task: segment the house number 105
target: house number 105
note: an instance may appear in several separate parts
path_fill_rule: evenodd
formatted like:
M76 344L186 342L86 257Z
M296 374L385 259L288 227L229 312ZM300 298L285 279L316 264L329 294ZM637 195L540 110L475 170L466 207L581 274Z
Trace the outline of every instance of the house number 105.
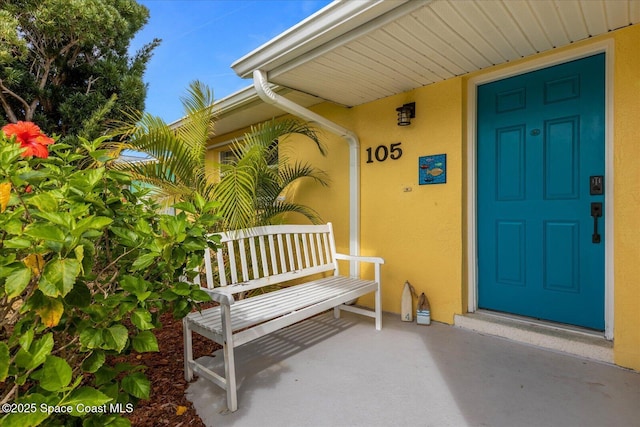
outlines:
M402 155L402 149L400 148L401 142L389 144L389 148L385 145L380 145L376 147L374 152L372 147L366 148L367 156L367 163L374 163L373 156L378 162L382 162L390 158L393 160L399 159Z

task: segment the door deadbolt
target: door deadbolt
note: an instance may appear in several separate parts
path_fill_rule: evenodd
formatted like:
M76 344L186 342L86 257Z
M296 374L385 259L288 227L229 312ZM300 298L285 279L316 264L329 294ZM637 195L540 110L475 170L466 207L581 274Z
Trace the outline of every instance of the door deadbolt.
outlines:
M590 195L600 195L604 194L604 187L603 178L602 174L597 176L590 176L590 181L589 185L590 189Z

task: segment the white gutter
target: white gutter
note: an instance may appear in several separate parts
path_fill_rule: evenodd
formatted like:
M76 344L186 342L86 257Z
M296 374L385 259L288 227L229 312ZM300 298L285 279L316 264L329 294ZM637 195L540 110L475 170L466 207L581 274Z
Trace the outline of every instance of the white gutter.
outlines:
M259 70L253 70L253 76L254 86L259 97L265 102L276 106L284 111L313 123L347 140L349 147L349 247L350 255L360 256L360 226L359 222L360 214L359 153L360 148L359 139L355 133L329 120L322 116L279 95L272 90L268 81L266 72ZM352 260L349 271L352 276L357 276L359 271L359 264Z

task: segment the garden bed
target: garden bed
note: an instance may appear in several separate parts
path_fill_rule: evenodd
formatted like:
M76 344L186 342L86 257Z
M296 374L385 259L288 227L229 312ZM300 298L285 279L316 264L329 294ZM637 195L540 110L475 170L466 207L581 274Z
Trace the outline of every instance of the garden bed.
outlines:
M174 319L169 312L161 317L163 327L155 331L159 346L159 352L138 354L133 353L123 360L132 363L141 364L147 367L145 372L151 383L151 399L139 402L132 413L128 417L133 426L193 426L204 427L205 425L196 413L190 401L186 399L185 392L188 386L183 373L183 338L182 321ZM221 347L211 341L194 336L193 346L196 357L209 354Z

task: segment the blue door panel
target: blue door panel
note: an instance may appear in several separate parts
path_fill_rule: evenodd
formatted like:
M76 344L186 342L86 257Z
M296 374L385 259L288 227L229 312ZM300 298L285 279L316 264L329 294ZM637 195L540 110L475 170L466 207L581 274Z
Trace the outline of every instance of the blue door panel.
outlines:
M604 330L604 217L598 218L601 243L592 243L593 219L590 215L590 203L605 202L605 196L592 196L589 191L589 176L604 174L604 54L602 54L480 86L478 90L478 278L478 307Z

